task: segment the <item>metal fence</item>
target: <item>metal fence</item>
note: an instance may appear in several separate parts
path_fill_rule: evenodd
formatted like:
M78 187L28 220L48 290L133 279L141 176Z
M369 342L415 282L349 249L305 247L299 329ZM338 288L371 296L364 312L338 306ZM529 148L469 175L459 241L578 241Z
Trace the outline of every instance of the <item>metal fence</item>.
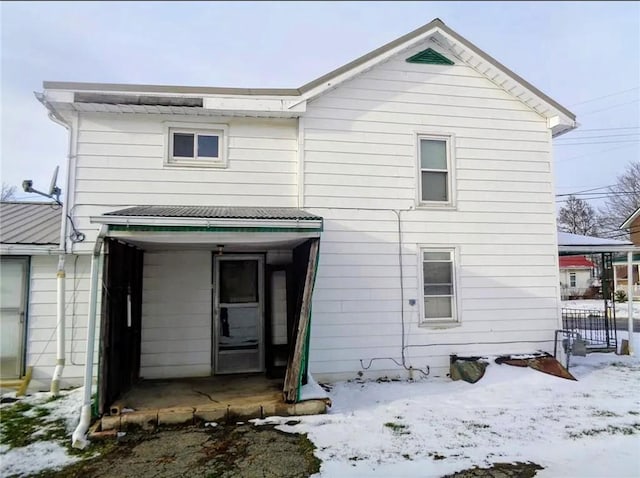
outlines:
M579 333L582 339L586 341L588 347L597 348L611 348L615 349L617 346L617 335L613 307L607 306L605 311L597 310L587 310L563 308L562 311L563 329L573 331Z

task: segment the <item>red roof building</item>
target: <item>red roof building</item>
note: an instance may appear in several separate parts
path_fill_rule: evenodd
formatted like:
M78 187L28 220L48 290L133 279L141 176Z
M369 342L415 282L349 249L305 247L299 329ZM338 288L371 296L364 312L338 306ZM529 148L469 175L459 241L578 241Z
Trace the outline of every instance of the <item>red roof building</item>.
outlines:
M597 266L584 256L560 256L559 259L559 268L594 268Z

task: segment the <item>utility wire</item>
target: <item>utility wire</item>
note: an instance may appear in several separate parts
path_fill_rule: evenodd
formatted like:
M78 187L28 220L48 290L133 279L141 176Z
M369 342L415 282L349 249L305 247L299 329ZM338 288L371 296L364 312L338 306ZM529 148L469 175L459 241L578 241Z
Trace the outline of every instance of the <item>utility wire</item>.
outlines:
M622 137L636 136L640 135L640 132L633 133L614 134L608 135L592 135L579 137L575 138L567 137L560 137L555 141L565 141L570 140L574 141L577 140L605 138Z
M583 113L582 112L580 116L584 116L592 114L610 110L616 108L639 102L640 102L640 98L634 100L614 105L604 108L588 112Z
M640 126L635 126L631 127L625 127L603 128L594 128L582 129L580 128L576 130L571 132L572 135L579 134L584 132L601 131L618 131L623 130L640 129Z
M607 98L615 96L640 89L640 87L634 87L632 88L612 93L598 97L568 105L570 107L580 105L597 101L601 99Z
M622 149L629 148L631 144L609 148L604 150L596 151L585 153L567 158L561 159L554 162L559 163L568 161L581 158L595 154L600 154L609 152Z
M597 187L595 188L578 191L572 193L556 194L556 197L565 196L576 195L580 194L608 188L615 186L616 185L611 185L607 186Z
M567 143L563 143L557 144L554 146L571 146L582 145L603 144L607 144L630 143L636 143L640 142L640 139L636 139L632 140L623 140L603 141L585 142ZM591 139L589 138L580 138L583 139Z

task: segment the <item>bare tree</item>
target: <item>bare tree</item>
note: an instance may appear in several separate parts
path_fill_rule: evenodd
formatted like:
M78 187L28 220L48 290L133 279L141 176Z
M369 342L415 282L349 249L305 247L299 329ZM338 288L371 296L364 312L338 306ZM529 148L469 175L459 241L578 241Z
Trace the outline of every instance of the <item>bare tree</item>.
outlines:
M567 200L565 205L559 210L558 219L558 226L561 231L577 234L595 236L598 232L598 222L596 212L587 202L572 195L570 195Z
M15 200L16 186L10 185L6 183L3 182L1 187L0 198L1 201L8 201Z
M631 162L627 166L624 172L618 176L616 184L607 189L607 197L603 205L599 209L599 220L604 236L623 238L629 234L618 230L620 226L640 205L640 162Z

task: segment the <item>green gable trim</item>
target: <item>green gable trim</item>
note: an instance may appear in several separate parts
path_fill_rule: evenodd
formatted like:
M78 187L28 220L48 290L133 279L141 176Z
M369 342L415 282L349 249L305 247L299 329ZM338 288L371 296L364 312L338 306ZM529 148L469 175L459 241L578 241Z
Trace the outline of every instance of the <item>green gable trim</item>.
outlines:
M322 232L323 227L312 228L276 227L242 227L220 226L165 226L143 225L110 225L108 230L113 231L144 232L237 232L250 233L273 232L286 232L299 233Z
M428 64L449 65L453 65L454 62L432 49L429 48L416 54L405 60L409 63Z

